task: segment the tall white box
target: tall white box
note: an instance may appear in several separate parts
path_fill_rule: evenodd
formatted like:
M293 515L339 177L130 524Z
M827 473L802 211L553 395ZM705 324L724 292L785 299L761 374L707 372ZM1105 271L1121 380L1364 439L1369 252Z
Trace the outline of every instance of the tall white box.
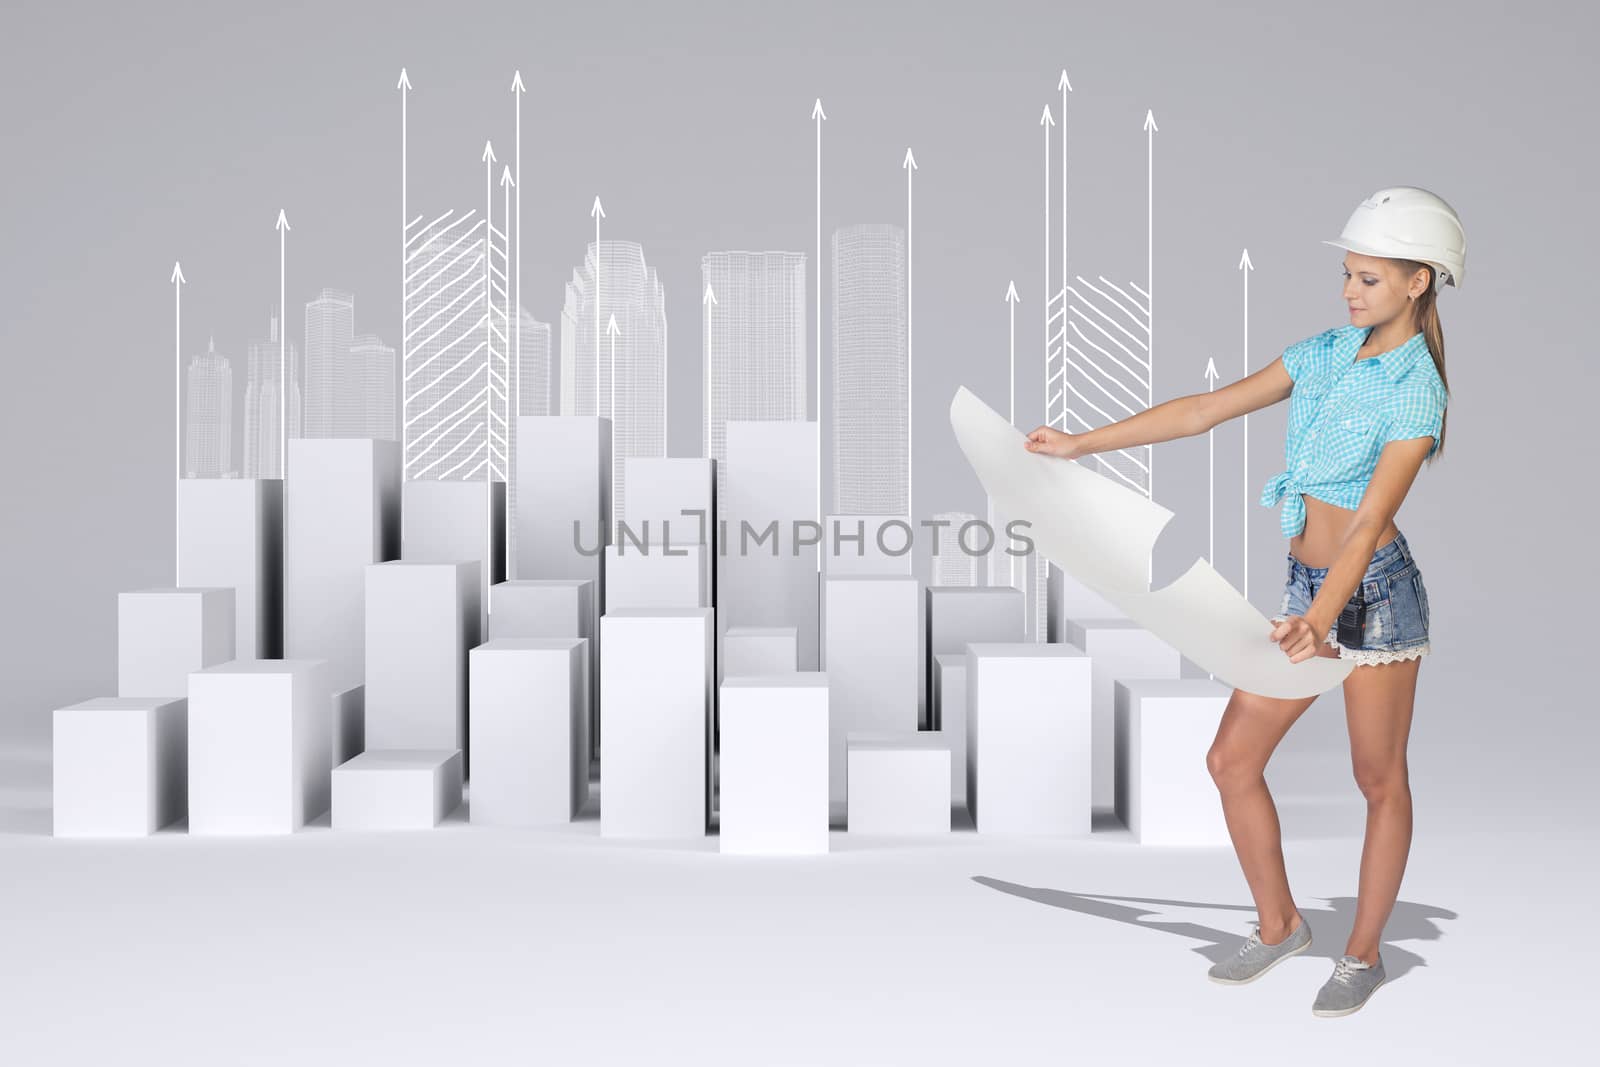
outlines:
M549 579L519 579L497 584L492 591L496 608L489 621L488 639L547 637L582 637L588 640L586 657L589 682L587 690L589 754L591 761L598 753L599 679L598 650L598 582L585 578L553 578Z
M1091 829L1091 662L1081 649L1071 645L1025 643L969 643L967 647L967 684L968 806L978 832L1012 834L1088 834Z
M188 673L235 658L235 591L231 588L162 588L123 592L118 595L118 697L178 697L187 693Z
M490 598L492 584L505 580L505 483L485 480L456 481L407 479L402 486L403 535L401 559L413 563L451 563L470 560L479 562L479 581L475 589L480 633L486 632L488 616L494 608Z
M1189 846L1232 845L1217 787L1205 762L1231 695L1231 689L1207 678L1141 679L1115 682L1116 813L1140 843Z
M713 578L717 524L715 460L709 458L687 457L627 457L623 463L627 487L626 512L622 522L647 541L676 549L702 545L706 547L700 597L691 603L696 606L714 605ZM615 540L624 539L617 530Z
M186 698L112 698L98 698L55 710L52 717L53 827L54 836L145 836L183 816L186 806L187 778L186 751Z
M712 609L639 609L605 614L601 619L601 641L608 650L601 671L602 770L601 835L632 837L703 836L708 829L712 801L711 660L714 640Z
M276 658L282 655L282 586L283 480L187 478L178 480L178 528L177 585L181 587L232 587L235 591L236 628L235 642L238 655L255 658Z
M966 804L967 760L966 657L964 652L936 656L931 715L932 729L943 737L951 752L951 802L962 805Z
M1083 649L1092 663L1093 806L1107 810L1114 807L1115 779L1114 724L1114 686L1116 681L1143 678L1179 678L1182 660L1176 649L1132 620L1124 618L1066 620L1064 634L1065 642Z
M622 540L605 548L605 611L639 607L709 607L707 570L710 560L706 545L637 544L628 539L625 530Z
M727 467L726 531L719 531L718 621L719 653L728 626L795 626L797 631L799 668L804 671L822 670L819 648L820 622L819 550L822 532L817 527L819 433L816 421L761 421L729 420L725 423Z
M584 638L508 638L490 641L470 651L470 742L473 773L470 818L474 824L529 825L569 822L588 801L588 639Z
M828 750L829 717L829 681L821 672L789 672L766 675L730 675L721 685L720 817L719 850L724 853L774 855L826 854L829 850Z
M331 827L336 830L402 830L431 829L460 804L463 796L463 760L459 750L369 750L332 769Z
M190 674L188 687L189 825L190 834L236 834L289 833L329 809L332 761L332 694L325 660L235 660Z
M935 657L946 654L965 655L965 645L973 641L996 643L1021 642L1026 639L1024 594L1018 589L1007 586L928 586L925 590L925 668L931 677Z
M844 804L846 789L846 735L853 731L915 731L918 727L917 683L921 645L917 627L919 579L908 576L843 576L825 578L827 607L824 654L830 685L830 804L837 808Z
M517 556L514 579L555 578L586 578L596 583L596 605L605 603L599 548L611 540L611 419L596 416L538 415L517 417L516 465L517 493Z
M847 823L850 833L893 834L949 833L951 827L951 806L948 790L952 754L943 736L929 731L890 732L864 731L847 735Z
M401 455L399 442L367 439L291 438L288 443L288 476L284 514L284 657L289 658L321 658L329 661L332 685L339 691L361 684L364 679L364 599L366 566L400 558Z
M388 562L366 567L365 654L365 745L370 749L463 749L467 746L468 651L480 643L478 602L480 562L474 560L450 563Z
M796 627L729 627L724 636L722 672L724 679L742 675L784 674L798 671Z

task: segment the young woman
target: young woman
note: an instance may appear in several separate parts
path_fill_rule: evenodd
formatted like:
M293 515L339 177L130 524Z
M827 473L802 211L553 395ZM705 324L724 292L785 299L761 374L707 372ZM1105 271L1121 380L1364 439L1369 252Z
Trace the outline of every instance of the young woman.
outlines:
M1393 187L1377 191L1358 206L1337 240L1323 242L1344 249L1343 290L1350 321L1290 346L1267 367L1219 391L1181 397L1088 433L1068 434L1041 425L1026 437L1025 449L1068 459L1203 433L1215 425L1290 397L1285 470L1266 483L1259 503L1281 505L1280 528L1289 539L1286 589L1269 635L1292 663L1318 655L1354 660L1356 665L1343 683L1354 775L1368 805L1357 912L1345 952L1311 1005L1316 1016L1343 1016L1358 1010L1385 978L1378 944L1398 893L1413 830L1406 752L1420 660L1429 650L1429 606L1421 570L1393 519L1422 465L1442 450L1448 391L1436 297L1444 284L1460 286L1466 243L1458 216L1441 198L1421 188ZM1285 871L1279 823L1263 771L1280 739L1316 698L1285 700L1234 690L1207 758L1239 860L1255 901L1259 920L1237 954L1210 968L1211 979L1228 984L1248 982L1311 945L1310 928L1293 901Z

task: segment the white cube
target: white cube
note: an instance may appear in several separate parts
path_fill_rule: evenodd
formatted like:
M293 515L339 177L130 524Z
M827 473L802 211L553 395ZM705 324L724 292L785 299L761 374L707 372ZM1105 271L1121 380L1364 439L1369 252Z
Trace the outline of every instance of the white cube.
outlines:
M742 675L760 675L789 673L798 671L796 627L782 627L738 626L728 628L724 636L722 673L724 678Z
M337 766L360 754L365 749L365 686L356 685L333 693L333 720L332 765Z
M56 836L145 836L183 816L186 805L186 698L98 698L55 710L52 717L53 831Z
M636 837L703 836L708 829L711 806L711 745L712 609L639 609L607 614L601 617L601 642L607 649L601 676L601 836Z
M402 482L402 560L420 563L449 563L474 559L479 565L474 599L480 634L487 630L491 587L505 579L505 483L477 478L472 481L413 479Z
M1120 680L1115 684L1116 812L1140 843L1191 846L1231 845L1231 840L1218 792L1205 762L1231 694L1230 688L1206 678Z
M924 592L925 634L925 668L931 678L936 657L948 654L964 657L968 642L1008 643L1025 641L1025 599L1021 590L1007 586L928 586Z
M1115 780L1114 727L1114 686L1116 681L1144 678L1179 678L1182 660L1176 649L1132 620L1124 618L1068 620L1065 625L1064 642L1084 650L1092 663L1093 807L1107 809L1114 807Z
M605 612L635 607L709 607L707 569L710 558L709 550L703 545L639 544L627 536L624 529L622 541L607 546L604 556L605 578Z
M933 729L943 737L951 752L951 799L953 803L965 805L966 800L967 765L966 657L964 653L939 655L935 659L932 718Z
M351 438L290 438L284 519L284 658L327 658L336 691L359 685L364 679L364 621L365 566L399 557L401 457L398 441Z
M290 833L329 809L334 704L325 660L237 660L190 674L188 687L189 825L190 834L239 834Z
M918 630L918 579L910 576L842 576L826 578L824 656L830 683L830 804L841 808L845 801L846 735L853 731L916 731L919 717L917 696L921 642Z
M333 769L331 827L337 830L402 830L431 829L461 803L463 785L461 752L454 750L378 750L363 753Z
M851 732L847 739L847 820L850 833L895 834L948 833L951 827L951 806L949 794L951 752L943 737L931 731L885 732Z
M1091 664L1085 653L1074 645L1023 643L970 643L967 647L967 687L968 805L978 832L1012 834L1088 834L1091 829Z
M235 600L233 588L163 588L124 592L118 595L118 695L124 697L184 697L190 673L235 658Z
M366 570L365 649L366 664L365 739L368 749L461 749L467 743L468 650L479 644L478 560L452 563L424 563L396 561L370 565Z
M236 647L239 655L250 658L279 658L282 653L282 581L283 479L241 479L187 478L178 481L178 587L226 587L235 589Z
M588 639L570 638L513 638L493 640L473 649L469 655L472 786L470 821L475 824L528 825L569 822L588 800Z
M720 852L740 854L821 854L829 851L828 757L829 703L828 677L821 672L789 672L766 675L731 675L721 684L720 816Z
M597 753L599 673L598 620L598 581L585 578L550 578L546 579L521 579L497 584L492 590L493 610L489 617L488 639L582 637L588 639L589 705L587 729L591 758Z

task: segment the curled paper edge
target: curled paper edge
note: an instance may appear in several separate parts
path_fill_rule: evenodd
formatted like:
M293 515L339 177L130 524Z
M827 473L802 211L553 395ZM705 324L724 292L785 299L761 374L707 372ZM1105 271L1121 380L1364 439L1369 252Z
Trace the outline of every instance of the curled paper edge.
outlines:
M1354 667L1353 661L1316 656L1294 664L1268 636L1274 625L1201 557L1173 583L1159 590L1149 589L1149 563L1154 544L1174 513L1145 497L1073 462L1024 450L1025 435L963 386L958 388L950 407L951 426L966 458L991 498L1011 517L1027 520L1034 549L1226 685L1269 697L1291 699L1315 696L1341 683Z

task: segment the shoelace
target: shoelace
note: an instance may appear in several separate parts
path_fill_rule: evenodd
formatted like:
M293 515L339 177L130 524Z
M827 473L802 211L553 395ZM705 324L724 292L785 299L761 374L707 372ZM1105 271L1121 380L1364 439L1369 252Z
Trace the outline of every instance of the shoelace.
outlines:
M1252 924L1252 931L1239 951L1239 955L1243 956L1249 953L1252 948L1259 946L1262 942L1260 936L1260 923L1256 922Z
M1346 955L1337 961L1333 979L1346 983L1350 982L1356 971L1368 969L1372 966L1361 961L1356 957Z

